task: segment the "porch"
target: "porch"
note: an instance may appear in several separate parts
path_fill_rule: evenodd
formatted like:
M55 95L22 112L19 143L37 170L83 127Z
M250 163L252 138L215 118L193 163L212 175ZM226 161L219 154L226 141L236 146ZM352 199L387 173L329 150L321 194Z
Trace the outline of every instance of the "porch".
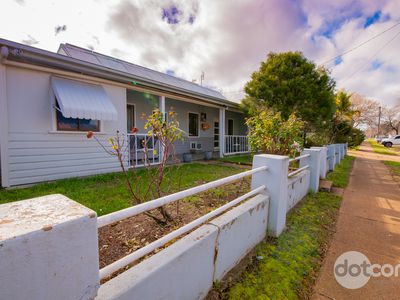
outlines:
M186 154L191 154L192 160L204 159L206 154L214 158L223 156L249 152L248 140L246 135L247 131L243 114L239 111L229 110L227 108L188 99L176 99L133 90L127 90L126 120L128 149L127 158L130 167L140 167L146 165L152 165L159 164L162 152L162 148L156 137L149 136L144 128L146 121L146 116L150 115L154 109L158 109L168 117L168 111L175 111L180 127L184 132L184 140L176 142L175 147L175 153L178 159L182 161ZM135 134L129 133L134 126L139 131ZM219 126L222 122L225 126Z

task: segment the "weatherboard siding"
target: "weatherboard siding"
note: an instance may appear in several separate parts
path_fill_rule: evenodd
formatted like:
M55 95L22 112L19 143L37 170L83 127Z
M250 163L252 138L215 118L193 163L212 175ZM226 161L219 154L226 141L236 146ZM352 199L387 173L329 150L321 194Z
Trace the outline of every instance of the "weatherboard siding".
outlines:
M7 91L9 124L8 147L9 181L10 186L74 177L119 171L119 165L115 158L105 153L95 140L87 140L85 133L54 133L55 127L53 123L50 88L50 73L30 71L11 67L7 69ZM126 131L126 89L102 84L118 112L118 122L106 121L102 122L101 129L105 134L99 134L98 137L106 146L108 137L114 136L116 130Z

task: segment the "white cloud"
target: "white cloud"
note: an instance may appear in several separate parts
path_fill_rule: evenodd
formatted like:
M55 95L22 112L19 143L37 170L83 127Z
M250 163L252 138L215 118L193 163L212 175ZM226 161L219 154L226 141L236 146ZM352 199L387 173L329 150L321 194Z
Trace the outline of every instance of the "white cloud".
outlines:
M125 59L161 71L173 70L177 76L190 80L195 79L199 80L201 72L205 72L206 84L223 90L228 98L238 101L243 94L238 92L270 51L302 51L307 57L320 63L355 46L399 21L400 15L400 2L395 0L372 1L368 0L341 0L331 1L309 0L236 0L200 0L166 0L124 0L116 1L94 0L79 1L27 0L2 0L2 6L6 11L0 19L0 37L20 42L30 43L35 46L53 51L57 51L59 43L66 42L88 48L93 47L95 51ZM375 56L371 58L400 28L399 26L386 34L351 53L342 57L342 61L339 65L328 64L340 87L377 99L384 103L395 104L400 102L398 83L400 72L400 57L396 52L400 45L400 36ZM381 11L380 20L364 29L365 19L377 11ZM66 30L54 35L54 28L59 25L66 25ZM376 69L370 69L374 60Z

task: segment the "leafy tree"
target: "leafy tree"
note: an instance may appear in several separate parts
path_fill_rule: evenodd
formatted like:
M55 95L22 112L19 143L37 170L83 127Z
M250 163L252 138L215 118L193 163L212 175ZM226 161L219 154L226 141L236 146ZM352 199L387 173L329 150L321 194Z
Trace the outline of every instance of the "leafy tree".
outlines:
M324 68L318 67L312 62L308 60L299 52L288 52L284 53L269 53L266 61L261 63L259 70L253 73L250 80L245 87L245 91L247 95L242 102L242 107L251 115L259 109L267 107L279 112L284 119L288 119L291 114L294 113L305 122L307 131L315 131L327 125L327 122L331 121L335 110L334 92L335 82Z
M350 134L353 127L353 117L355 113L352 108L352 104L350 100L351 94L347 93L343 90L340 90L336 95L335 101L336 103L336 111L332 123L331 142L339 142L337 137L341 137L342 139Z
M265 153L287 155L293 156L301 150L302 135L304 123L293 114L289 115L288 119L286 120L282 118L281 113L276 113L271 109L262 109L246 120L246 123L249 128L249 143L252 150L261 151Z

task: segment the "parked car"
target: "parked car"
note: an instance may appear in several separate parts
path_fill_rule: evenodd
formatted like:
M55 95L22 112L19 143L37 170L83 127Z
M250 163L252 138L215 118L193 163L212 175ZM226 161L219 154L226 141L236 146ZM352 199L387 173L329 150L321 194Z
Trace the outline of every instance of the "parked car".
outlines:
M381 142L381 144L385 146L386 147L392 147L394 145L400 145L400 135L395 136L390 138L383 138Z
M376 142L381 143L382 140L388 138L387 136L377 136L376 138Z

